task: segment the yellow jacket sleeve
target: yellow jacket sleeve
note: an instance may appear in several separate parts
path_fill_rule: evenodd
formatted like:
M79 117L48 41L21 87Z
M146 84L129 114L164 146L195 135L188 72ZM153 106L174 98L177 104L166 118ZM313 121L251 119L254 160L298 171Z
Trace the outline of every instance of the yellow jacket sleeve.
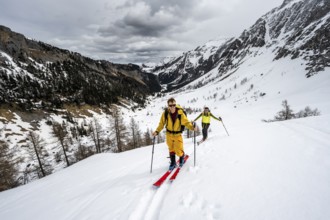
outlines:
M193 124L191 123L183 112L182 110L181 112L181 125L183 125L189 129L192 130L194 130Z
M200 113L200 114L194 121L198 120L202 115L202 113Z
M156 131L158 134L161 132L165 125L165 112L163 112L161 117L157 128Z
M211 113L210 112L210 116L219 121L220 121L219 118L216 117Z

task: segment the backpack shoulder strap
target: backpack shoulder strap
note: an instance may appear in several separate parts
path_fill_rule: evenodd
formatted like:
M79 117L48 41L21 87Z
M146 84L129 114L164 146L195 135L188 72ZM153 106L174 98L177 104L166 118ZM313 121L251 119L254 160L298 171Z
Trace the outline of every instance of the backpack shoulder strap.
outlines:
M177 108L178 110L182 110L183 114L186 115L187 115L185 110L182 108ZM178 114L178 117L180 121L180 125L181 123L181 114Z
M167 127L167 123L168 113L169 113L167 108L165 108L164 116L165 118L165 124Z

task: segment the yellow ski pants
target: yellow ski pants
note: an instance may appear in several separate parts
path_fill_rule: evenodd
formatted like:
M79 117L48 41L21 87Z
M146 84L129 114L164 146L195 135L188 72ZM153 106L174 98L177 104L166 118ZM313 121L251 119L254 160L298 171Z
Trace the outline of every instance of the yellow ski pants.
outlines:
M180 157L184 154L183 143L182 135L175 135L167 133L166 136L166 142L168 146L169 151L170 153L173 152L178 156Z

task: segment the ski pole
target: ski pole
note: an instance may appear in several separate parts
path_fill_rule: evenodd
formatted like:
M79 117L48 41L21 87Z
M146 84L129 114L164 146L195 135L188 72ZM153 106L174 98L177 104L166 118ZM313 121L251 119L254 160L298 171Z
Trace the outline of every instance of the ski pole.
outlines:
M153 136L153 143L152 152L151 165L150 173L152 173L153 157L154 153L154 152L155 136L154 138Z
M226 132L229 137L229 134L222 120L221 121Z
M194 168L196 164L196 133L195 128L196 124L197 123L193 122L194 132Z

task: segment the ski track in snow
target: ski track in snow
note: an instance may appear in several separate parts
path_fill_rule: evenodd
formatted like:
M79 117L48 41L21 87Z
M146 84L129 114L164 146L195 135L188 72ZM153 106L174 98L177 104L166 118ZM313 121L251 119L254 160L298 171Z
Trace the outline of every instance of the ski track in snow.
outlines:
M130 215L128 219L131 220L140 220L144 219L144 215L145 216L148 209L149 205L150 204L152 200L155 195L155 191L151 189L149 189L142 197L137 203L138 204L137 206Z
M162 185L161 187L148 189L147 191L137 203L138 205L129 217L129 220L151 220L158 219L163 202L165 200L167 191L168 191L170 186L169 177Z
M153 189L156 190L155 196L153 197L148 210L147 211L145 215L145 220L150 220L159 219L160 211L161 213L161 208L166 197L165 198L167 191L168 191L170 186L168 180L162 184L162 186L157 189Z
M134 210L129 216L128 220L153 220L158 219L160 218L161 208L163 204L167 194L170 190L172 184L169 180L171 176L173 172L158 189L153 186L150 187L152 188L147 189L147 192L143 194L141 198L135 203L138 204ZM186 151L188 155L190 155L191 161L193 158L193 149L190 149L192 145L192 147L194 147L194 143L186 143L186 147L190 148ZM163 174L162 170L157 177L156 179L162 175L164 175ZM183 198L183 203L187 203L187 199ZM214 219L213 217L211 218L208 217L207 219ZM197 144L196 142L196 146L197 148ZM152 180L155 181L157 180Z

